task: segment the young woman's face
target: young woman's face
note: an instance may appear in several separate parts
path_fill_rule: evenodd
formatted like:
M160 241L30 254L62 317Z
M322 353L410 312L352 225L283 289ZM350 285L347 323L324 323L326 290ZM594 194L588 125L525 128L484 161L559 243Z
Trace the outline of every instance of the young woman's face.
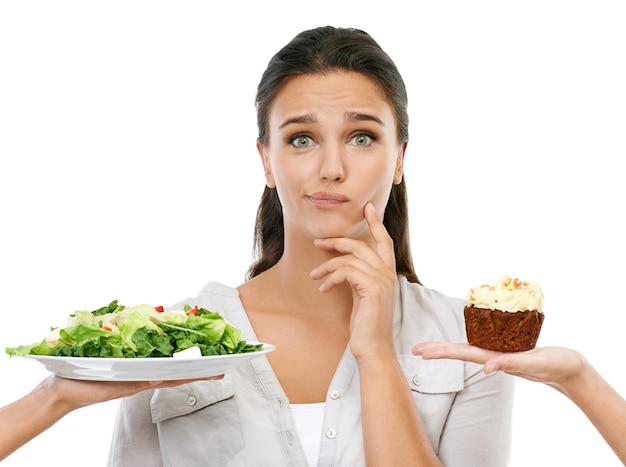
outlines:
M282 204L286 235L297 231L308 237L317 238L345 236L365 239L369 238L369 231L364 219L363 210L366 203L371 200L382 219L392 184L401 182L405 145L398 143L395 113L392 107L384 98L377 85L364 75L353 72L335 72L327 74L306 75L293 78L283 86L272 105L268 120L269 144L259 148L263 161L268 186L275 187Z

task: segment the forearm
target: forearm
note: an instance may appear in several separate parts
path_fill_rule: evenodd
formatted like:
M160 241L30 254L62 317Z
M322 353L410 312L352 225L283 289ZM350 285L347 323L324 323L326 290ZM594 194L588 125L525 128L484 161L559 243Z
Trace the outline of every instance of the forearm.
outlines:
M39 385L32 392L13 403L0 409L0 460L2 460L19 448L51 426L72 410L68 407L57 402L54 394Z
M394 355L387 358L370 357L359 362L359 367L361 390L362 420L366 463L368 467L389 466L399 467L406 466L441 466L428 438L405 377Z
M555 387L573 401L586 415L621 461L626 465L626 402L590 364L586 363L580 375Z

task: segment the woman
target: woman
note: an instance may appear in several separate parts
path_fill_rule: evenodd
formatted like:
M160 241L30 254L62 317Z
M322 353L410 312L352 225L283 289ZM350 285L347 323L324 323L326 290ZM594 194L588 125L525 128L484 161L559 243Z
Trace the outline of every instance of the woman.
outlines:
M258 259L250 268L247 281L236 288L211 281L197 296L181 301L218 311L243 331L243 338L276 344L276 351L227 373L224 379L138 394L122 401L108 463L112 466L150 465L305 466L313 465L372 466L431 465L501 467L507 463L513 387L512 378L502 374L486 376L477 365L458 362L423 362L411 354L412 343L422 340L465 340L461 301L422 287L416 276L410 254L403 163L408 140L407 96L402 79L392 60L368 34L358 30L323 27L300 33L270 60L257 91L258 148L267 181L258 211L255 236Z
M484 365L484 371L488 374L501 371L533 381L544 383L556 389L575 403L586 415L616 454L626 466L626 402L580 353L568 348L558 347L536 348L525 352L503 353L487 350L465 344L444 342L424 342L414 346L413 353L425 359L458 359Z

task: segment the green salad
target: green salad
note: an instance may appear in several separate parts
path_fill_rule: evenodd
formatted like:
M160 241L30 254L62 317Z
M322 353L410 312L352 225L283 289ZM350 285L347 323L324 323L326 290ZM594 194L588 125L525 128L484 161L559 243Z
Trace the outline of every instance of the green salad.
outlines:
M47 356L125 358L171 357L178 352L197 347L202 356L207 356L254 352L262 349L262 343L248 343L241 338L241 331L229 323L218 313L201 308L185 305L183 310L165 311L163 307L155 307L145 304L126 308L115 300L108 305L93 311L75 311L68 319L65 327L52 329L40 342L29 345L21 345L4 349L11 356L40 355Z

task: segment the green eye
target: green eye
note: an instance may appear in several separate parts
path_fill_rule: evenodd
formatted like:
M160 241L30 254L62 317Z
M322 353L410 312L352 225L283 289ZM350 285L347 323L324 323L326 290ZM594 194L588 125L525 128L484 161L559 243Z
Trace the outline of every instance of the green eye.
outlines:
M303 135L299 135L292 138L291 143L294 147L301 148L305 148L310 146L313 144L312 140L309 136Z
M371 145L374 140L371 136L363 133L355 135L351 140L353 144L357 146L367 146Z

